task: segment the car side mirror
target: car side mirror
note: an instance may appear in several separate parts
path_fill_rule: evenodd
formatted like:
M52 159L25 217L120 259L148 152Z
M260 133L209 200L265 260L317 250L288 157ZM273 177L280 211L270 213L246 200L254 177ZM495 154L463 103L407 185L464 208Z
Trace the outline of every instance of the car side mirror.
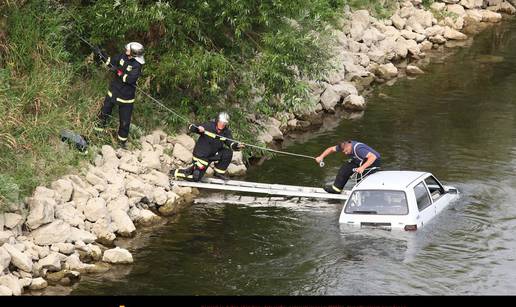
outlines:
M446 191L446 193L454 194L458 194L458 190L455 188L448 188Z

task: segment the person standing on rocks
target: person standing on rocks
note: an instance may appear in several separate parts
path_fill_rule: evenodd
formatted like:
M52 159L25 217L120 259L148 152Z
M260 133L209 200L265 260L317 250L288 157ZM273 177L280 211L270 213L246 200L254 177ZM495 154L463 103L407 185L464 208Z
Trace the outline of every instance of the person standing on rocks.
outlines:
M328 155L335 152L342 152L351 158L348 163L342 166L339 171L332 186L325 186L324 189L327 193L340 194L351 175L356 172L361 174L369 167L381 167L381 157L379 153L369 146L363 143L352 140L348 140L334 146L328 148L316 158L317 163L319 163ZM369 172L370 175L378 169L374 169Z
M241 149L245 146L232 140L232 133L228 126L229 122L229 115L225 112L220 112L215 120L199 125L190 125L189 130L200 135L195 145L193 152L193 158L192 165L185 169L175 169L170 172L172 176L176 179L180 178L196 182L201 180L205 173L211 162L215 162L214 167L214 176L224 180L230 180L225 174L228 167L231 162L233 156L233 152ZM224 148L225 144L228 148Z
M105 98L103 106L99 114L99 119L97 124L93 129L98 132L103 132L107 125L108 119L111 115L113 107L118 103L119 115L119 123L118 136L119 145L125 149L128 138L133 108L133 104L135 100L136 83L141 74L142 66L145 62L143 54L144 50L143 45L137 42L130 42L125 47L125 53L120 54L112 58L108 56L99 49L94 50L96 54L115 75Z

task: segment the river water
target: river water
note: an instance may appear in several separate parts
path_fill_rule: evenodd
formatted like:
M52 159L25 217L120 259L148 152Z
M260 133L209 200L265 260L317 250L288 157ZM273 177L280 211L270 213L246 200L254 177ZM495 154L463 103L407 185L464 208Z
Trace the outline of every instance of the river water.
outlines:
M342 203L312 202L243 205L217 202L221 194L203 194L209 201L204 204L196 204L165 224L142 232L137 240L126 244L133 254L135 263L129 266L120 266L108 274L85 276L71 294L130 295L136 294L203 295L291 295L442 294L516 294L516 139L515 135L516 59L516 22L508 22L486 30L477 36L472 45L426 67L426 74L415 79L402 79L391 86L385 85L377 88L368 100L368 109L362 116L341 120L329 119L321 130L299 138L285 148L291 151L315 156L325 148L347 138L357 139L370 145L382 154L384 169L422 170L432 172L444 183L458 187L462 197L422 229L414 233L392 231L353 229L339 226L338 219ZM320 168L312 161L284 156L278 156L249 171L246 179L250 181L315 186L331 181L344 160L339 154L326 158L326 167Z

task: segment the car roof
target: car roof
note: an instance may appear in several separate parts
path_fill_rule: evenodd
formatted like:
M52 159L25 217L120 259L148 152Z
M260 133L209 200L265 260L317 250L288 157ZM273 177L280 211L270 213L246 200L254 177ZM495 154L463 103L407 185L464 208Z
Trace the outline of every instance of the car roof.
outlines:
M384 190L403 190L412 183L416 180L426 175L431 175L427 172L411 171L380 171L375 173L368 176L359 183L354 189L367 190L381 189Z

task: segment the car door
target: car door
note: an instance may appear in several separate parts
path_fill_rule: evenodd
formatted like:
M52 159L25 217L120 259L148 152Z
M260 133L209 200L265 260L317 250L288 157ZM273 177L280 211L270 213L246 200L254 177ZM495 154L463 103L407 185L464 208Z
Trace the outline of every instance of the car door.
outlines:
M428 189L434 206L435 206L435 210L436 214L440 213L449 203L449 198L448 198L444 188L436 178L432 175L429 175L424 181Z
M423 180L418 183L413 188L418 210L418 221L423 223L423 225L429 221L435 216L436 212L431 199L429 192L426 185Z

